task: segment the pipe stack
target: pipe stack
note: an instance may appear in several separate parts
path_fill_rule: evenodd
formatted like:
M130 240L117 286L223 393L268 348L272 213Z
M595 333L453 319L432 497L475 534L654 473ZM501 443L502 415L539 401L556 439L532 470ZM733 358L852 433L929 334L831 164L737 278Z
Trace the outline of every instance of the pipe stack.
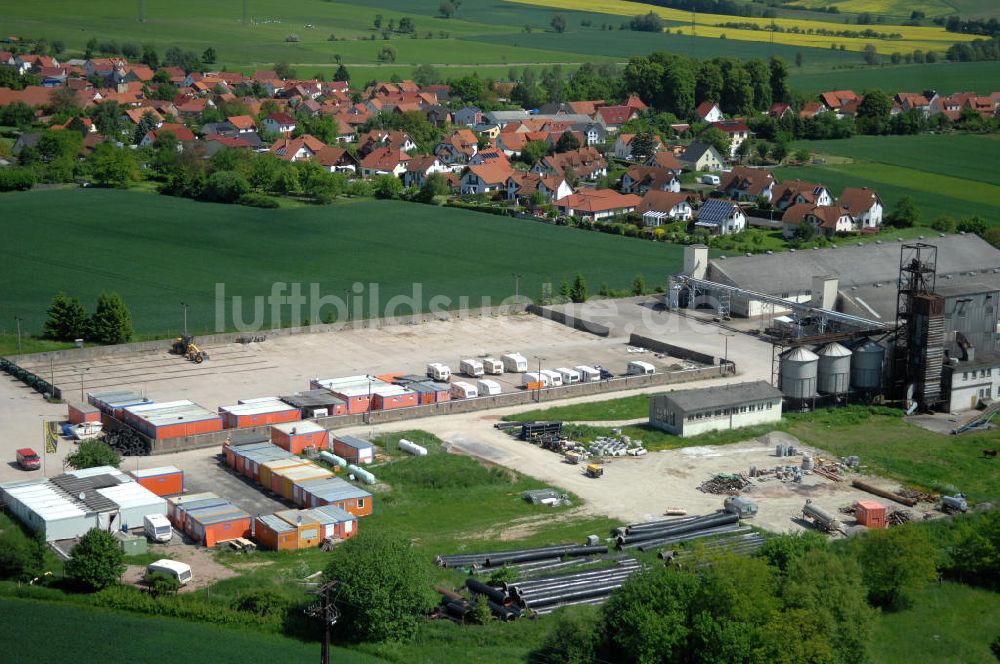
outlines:
M688 517L667 522L658 521L645 524L633 524L625 528L625 534L617 535L617 547L622 550L637 548L644 550L684 539L690 539L700 536L730 532L739 527L739 517L735 514L717 512L706 516Z
M758 533L752 532L744 534L721 538L706 544L706 550L716 553L726 553L741 556L750 556L764 545L764 537ZM688 550L677 551L664 549L657 554L659 558L671 562L676 562L692 555L692 551Z
M594 554L603 554L608 552L608 545L577 545L569 544L538 548L486 553L472 554L440 555L435 558L435 563L441 566L450 568L479 566L488 567L501 567L506 564L525 563L563 557L569 557L588 556Z

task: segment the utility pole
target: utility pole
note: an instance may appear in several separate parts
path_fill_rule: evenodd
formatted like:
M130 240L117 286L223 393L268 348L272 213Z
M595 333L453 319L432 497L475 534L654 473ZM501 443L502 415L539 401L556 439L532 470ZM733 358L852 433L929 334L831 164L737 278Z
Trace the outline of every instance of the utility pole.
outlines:
M15 316L15 319L17 327L17 353L19 360L22 354L21 339L21 318Z
M519 281L522 275L518 273L514 273L513 275L515 282L515 304L519 299Z
M180 305L183 310L183 317L184 323L183 330L183 334L185 337L188 336L188 327L187 316L189 305L181 301Z
M321 655L321 664L330 664L330 646L331 628L338 621L340 613L335 603L336 599L333 595L337 585L337 581L330 581L310 593L320 598L317 602L306 608L305 612L307 616L322 620L323 626L323 637Z
M728 339L733 336L735 336L735 333L721 331L718 333L724 337L724 364L728 366Z
M541 356L534 356L537 360L538 371L537 376L539 380L537 382L540 384L544 384L544 379L541 373L541 363L545 358ZM541 386L536 389L536 403L540 403Z

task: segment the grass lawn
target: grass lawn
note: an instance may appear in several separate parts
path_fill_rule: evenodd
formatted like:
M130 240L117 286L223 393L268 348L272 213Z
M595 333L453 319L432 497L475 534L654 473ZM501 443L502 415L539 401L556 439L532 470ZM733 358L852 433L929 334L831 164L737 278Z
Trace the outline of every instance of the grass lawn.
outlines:
M551 420L576 421L614 421L648 417L650 395L640 394L622 398L559 406L506 416L502 419L509 421L528 421Z
M989 644L1000 632L1000 594L955 583L930 584L914 596L912 608L893 613L884 613L875 623L869 644L872 661L882 664L909 664L915 662L925 662L967 664L988 664L997 662L989 649Z
M180 664L210 662L292 662L311 661L319 657L319 643L306 643L280 636L185 622L173 619L148 617L121 612L110 612L56 603L2 598L0 602L0 637L8 644L18 644L6 662L63 663L71 652L73 662L98 663L120 661L126 651L128 662L158 664L166 660ZM349 664L375 664L379 659L366 654L334 647L331 659Z
M0 222L8 257L0 263L0 282L6 286L0 303L9 317L22 316L25 332L40 332L51 297L60 290L78 297L89 309L101 291L119 291L130 307L137 333L149 335L176 332L181 324L180 301L190 303L189 324L196 334L215 330L215 284L225 284L225 296L244 295L244 320L253 321L252 296L268 297L275 282L301 283L305 295L316 282L322 295L341 297L355 282L364 285L364 315L371 314L370 296L382 307L394 295L411 295L419 283L418 307L426 307L433 296L449 297L453 309L464 295L475 308L486 298L495 305L514 294L514 270L521 274L520 292L532 298L540 293L542 283L571 279L581 269L588 282L624 290L638 272L650 278L680 268L682 249L675 246L455 209L399 202L365 201L332 206L269 210L204 203L143 193L90 189L0 194L0 204L5 212ZM270 326L270 306L263 306L266 326ZM403 304L394 313L409 314L412 307ZM362 312L352 303L351 316L356 317ZM232 330L231 306L225 324ZM313 322L330 312L328 306Z

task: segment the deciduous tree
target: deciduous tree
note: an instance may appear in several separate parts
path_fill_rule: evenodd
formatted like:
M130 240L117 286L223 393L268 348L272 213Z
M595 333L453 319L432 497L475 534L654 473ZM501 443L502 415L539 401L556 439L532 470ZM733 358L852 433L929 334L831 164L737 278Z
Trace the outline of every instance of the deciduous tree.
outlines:
M116 583L125 571L124 555L118 543L110 533L95 528L87 532L73 548L71 552L71 559L66 562L65 569L66 576L90 590L100 590Z

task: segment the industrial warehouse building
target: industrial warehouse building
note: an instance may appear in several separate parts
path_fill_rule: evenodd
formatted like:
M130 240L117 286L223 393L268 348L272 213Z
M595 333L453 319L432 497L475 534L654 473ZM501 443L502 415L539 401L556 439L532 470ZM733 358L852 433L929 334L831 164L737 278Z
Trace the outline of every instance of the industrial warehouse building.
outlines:
M31 530L42 533L48 542L79 537L94 528L110 531L142 527L144 516L151 514L167 515L167 502L115 468L104 466L69 472L55 477L0 484L0 494L7 509Z
M650 403L650 425L682 437L689 437L712 431L733 429L780 421L782 410L782 393L764 380L702 389L682 390L654 396Z

